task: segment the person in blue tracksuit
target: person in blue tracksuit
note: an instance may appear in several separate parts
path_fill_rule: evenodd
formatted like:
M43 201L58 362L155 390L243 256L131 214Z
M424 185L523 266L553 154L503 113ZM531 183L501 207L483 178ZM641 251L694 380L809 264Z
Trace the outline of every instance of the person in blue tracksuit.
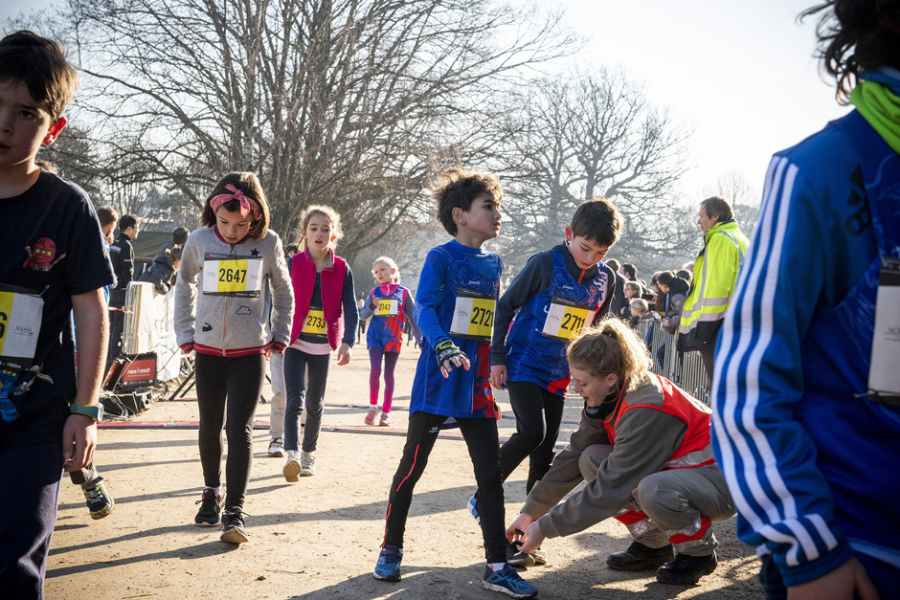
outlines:
M896 508L900 490L900 396L888 389L877 394L870 391L875 320L877 295L888 290L881 269L900 257L900 53L900 4L879 1L833 0L807 10L803 16L821 14L819 32L826 69L837 78L839 97L857 108L790 149L777 153L770 164L758 224L722 330L716 361L713 401L714 448L739 513L738 536L756 547L762 558L761 580L769 598L900 598L900 521ZM900 368L895 350L885 358ZM872 375L892 375L881 368Z
M448 417L455 418L465 439L480 494L479 510L487 563L482 584L484 588L520 598L534 597L538 589L522 579L506 562L503 485L496 420L499 414L490 386L490 346L496 302L499 293L502 262L498 256L482 249L482 245L499 234L501 222L500 204L502 193L496 175L454 169L442 175L434 192L441 224L454 239L429 251L422 270L417 290L415 318L424 340L412 388L407 440L390 489L384 538L373 576L382 581L399 581L405 527L415 485L423 472L441 426Z

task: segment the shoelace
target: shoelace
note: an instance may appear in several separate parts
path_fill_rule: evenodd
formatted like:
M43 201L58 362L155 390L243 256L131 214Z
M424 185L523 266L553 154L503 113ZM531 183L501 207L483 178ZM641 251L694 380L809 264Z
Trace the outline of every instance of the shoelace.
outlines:
M102 491L99 487L95 486L95 487L84 489L84 494L89 502L104 501L105 503L105 497Z
M392 553L386 553L381 555L381 561L385 564L395 564L400 562L401 555Z

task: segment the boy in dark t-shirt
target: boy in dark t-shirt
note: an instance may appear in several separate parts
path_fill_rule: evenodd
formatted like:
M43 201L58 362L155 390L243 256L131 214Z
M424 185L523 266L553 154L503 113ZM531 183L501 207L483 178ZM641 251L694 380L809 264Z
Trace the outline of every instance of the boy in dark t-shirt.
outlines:
M113 282L111 266L102 244L99 222L84 190L35 166L39 146L52 144L67 123L61 114L74 92L78 77L55 42L23 30L0 39L0 206L8 224L0 257L0 467L0 481L15 481L16 494L0 494L0 588L8 598L41 598L48 551L55 520L61 471L74 471L90 463L96 443L96 423L101 416L97 402L106 345L106 318L101 289ZM79 369L76 381L72 314L78 326Z

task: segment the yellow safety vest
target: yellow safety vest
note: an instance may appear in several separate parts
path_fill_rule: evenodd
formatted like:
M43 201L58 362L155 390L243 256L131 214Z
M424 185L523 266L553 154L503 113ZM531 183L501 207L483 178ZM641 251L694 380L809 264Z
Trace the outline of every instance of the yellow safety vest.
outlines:
M739 229L734 219L711 227L705 235L704 247L694 264L694 276L691 289L683 307L679 327L679 335L685 335L697 328L700 323L721 321L724 317L736 284L738 272L749 243L745 235Z

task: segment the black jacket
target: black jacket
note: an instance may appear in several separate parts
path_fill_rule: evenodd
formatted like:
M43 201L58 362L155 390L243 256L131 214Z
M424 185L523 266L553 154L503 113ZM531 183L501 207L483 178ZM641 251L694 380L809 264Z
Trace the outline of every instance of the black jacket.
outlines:
M134 269L134 252L130 236L121 232L119 236L109 248L110 261L113 267L113 271L117 282L115 288L111 289L110 299L112 305L120 307L124 304L126 290L129 282L133 281Z
M149 282L153 283L156 290L160 295L164 295L175 285L177 273L168 263L168 259L164 255L161 259L158 255L152 264L142 274L139 280L143 282Z

